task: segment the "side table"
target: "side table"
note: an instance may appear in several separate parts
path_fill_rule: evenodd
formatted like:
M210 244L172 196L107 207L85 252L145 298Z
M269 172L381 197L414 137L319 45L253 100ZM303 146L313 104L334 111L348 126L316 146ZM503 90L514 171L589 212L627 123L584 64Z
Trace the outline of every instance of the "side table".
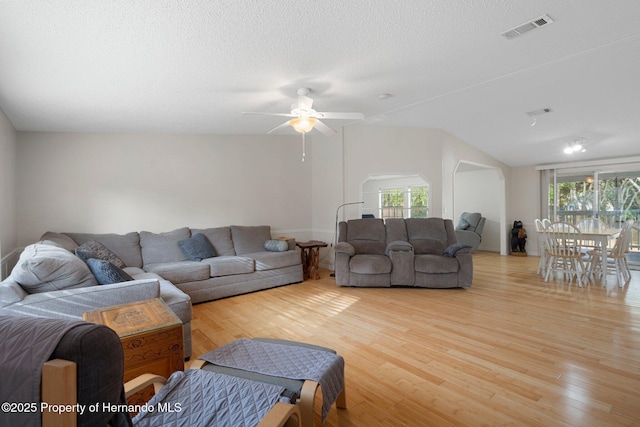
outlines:
M297 242L296 244L301 250L301 257L303 268L303 280L306 280L310 278L316 279L320 279L320 276L318 272L319 264L319 248L329 246L325 242L314 240L304 242Z
M181 321L166 305L161 299L151 299L138 302L108 307L90 311L83 313L83 320L108 326L116 332L120 338L124 354L124 383L144 373L152 373L168 378L173 372L184 369L183 336L183 326ZM142 398L143 403L149 399Z

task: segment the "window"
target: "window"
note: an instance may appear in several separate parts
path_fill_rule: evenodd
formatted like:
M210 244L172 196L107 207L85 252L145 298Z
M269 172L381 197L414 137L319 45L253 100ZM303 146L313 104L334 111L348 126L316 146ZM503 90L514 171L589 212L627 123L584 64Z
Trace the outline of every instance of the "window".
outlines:
M389 218L426 218L428 214L428 187L424 186L418 187L395 188L379 189L379 217L384 219Z

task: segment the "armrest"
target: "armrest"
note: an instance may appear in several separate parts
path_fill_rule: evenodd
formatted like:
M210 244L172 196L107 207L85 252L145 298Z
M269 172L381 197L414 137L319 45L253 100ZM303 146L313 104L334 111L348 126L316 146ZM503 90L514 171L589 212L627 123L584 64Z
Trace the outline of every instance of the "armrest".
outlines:
M387 255L388 256L390 252L413 252L414 250L413 246L408 242L404 241L395 241L388 243L385 249L385 255Z
M160 285L157 278L128 281L107 285L101 285L31 294L26 295L21 301L4 308L9 311L31 315L59 318L81 318L83 313L94 309L160 297Z
M124 384L125 394L126 398L128 398L139 391L153 384L154 389L154 393L157 393L167 381L166 378L159 375L152 374L143 374L129 381Z
M355 248L350 244L346 242L340 242L335 245L334 251L337 253L344 253L350 256L356 255L355 254Z
M472 246L466 244L460 243L455 243L446 248L443 254L445 256L451 257L455 257L460 253L470 253L472 249Z
M301 426L301 418L300 411L297 406L281 402L277 402L272 408L258 424L257 427L297 427Z

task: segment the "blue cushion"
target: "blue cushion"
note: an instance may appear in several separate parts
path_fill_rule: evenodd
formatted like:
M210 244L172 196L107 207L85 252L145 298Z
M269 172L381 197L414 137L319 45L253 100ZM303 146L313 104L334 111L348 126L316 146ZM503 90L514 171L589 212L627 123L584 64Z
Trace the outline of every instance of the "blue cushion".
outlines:
M468 248L472 248L472 246L466 244L460 243L456 243L447 247L444 252L443 255L449 257L455 257L457 252L460 250Z
M189 260L196 261L200 261L203 259L215 257L216 253L214 248L211 243L204 234L196 233L188 238L178 242L178 244L183 253Z
M134 280L132 277L120 268L107 261L93 258L89 258L86 263L100 285L104 285Z

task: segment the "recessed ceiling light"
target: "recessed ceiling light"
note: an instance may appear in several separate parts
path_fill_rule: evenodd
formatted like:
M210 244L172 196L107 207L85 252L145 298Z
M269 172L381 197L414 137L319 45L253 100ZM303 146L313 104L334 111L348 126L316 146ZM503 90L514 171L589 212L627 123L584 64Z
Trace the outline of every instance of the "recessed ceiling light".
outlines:
M378 94L378 99L381 100L387 99L393 96L392 94L388 93L383 93L379 95Z

